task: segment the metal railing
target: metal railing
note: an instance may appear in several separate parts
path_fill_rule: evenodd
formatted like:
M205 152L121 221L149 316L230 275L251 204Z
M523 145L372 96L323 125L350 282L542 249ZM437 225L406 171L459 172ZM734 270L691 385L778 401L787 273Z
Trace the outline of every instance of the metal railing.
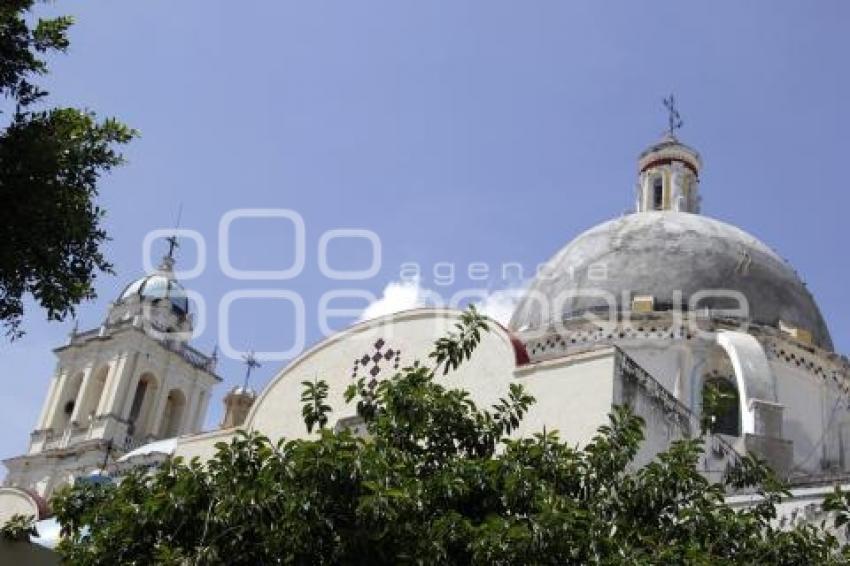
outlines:
M617 348L616 363L618 373L626 379L632 379L652 397L659 401L665 409L677 415L679 425L686 431L688 437L693 437L702 433L700 419L690 408L675 397L672 393L636 362ZM739 462L742 456L735 446L720 434L709 433L706 437L705 450L703 458L703 471L724 474L729 466L733 466ZM716 458L724 461L725 465L723 470L717 470L711 469L708 459L712 454Z
M200 369L213 373L216 365L216 359L203 353L186 343L181 341L168 340L167 338L157 340L161 345L171 351L181 355L182 358L191 365ZM70 338L69 345L78 345L83 343L102 334L104 329L113 330L133 326L133 319L126 319L113 322L100 327L73 334ZM164 334L166 330L162 330Z
M690 437L698 428L699 422L695 414L647 371L618 348L615 355L616 370L619 375L632 380L641 387L653 398L660 402L664 408L675 413L679 419L681 424L688 432Z

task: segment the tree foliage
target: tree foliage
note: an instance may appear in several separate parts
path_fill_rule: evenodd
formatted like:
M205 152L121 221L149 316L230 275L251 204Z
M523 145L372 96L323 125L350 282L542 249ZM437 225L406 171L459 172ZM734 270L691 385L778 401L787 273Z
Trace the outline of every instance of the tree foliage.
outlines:
M105 212L95 203L100 176L122 163L122 156L115 148L132 140L135 132L114 119L99 120L92 112L69 108L43 108L47 93L35 80L48 72L45 56L66 51L69 45L68 31L73 22L70 17L40 19L32 25L35 0L4 0L0 5L0 94L6 100L5 124L0 133L0 234L0 319L11 337L20 336L25 296L31 296L45 310L49 320L63 320L80 301L94 297L93 282L99 272L111 272L111 266L100 249L108 237L101 224Z
M0 526L0 539L9 542L27 542L33 537L39 536L35 524L35 517L16 514Z
M240 433L229 443L219 443L215 457L206 463L171 460L153 474L132 473L115 486L79 485L59 495L53 503L65 535L58 549L73 564L333 564L337 563L488 564L723 564L846 564L848 555L831 533L812 525L782 530L773 525L777 504L786 493L764 464L747 457L728 474L725 484L712 484L696 470L702 449L700 439L675 442L651 463L636 470L634 459L643 438L643 421L624 407L617 407L585 448L567 446L553 430L516 440L508 436L534 401L519 384L512 386L505 398L489 409L478 408L465 391L443 387L434 378L468 360L488 324L473 309L466 314L457 332L435 343L431 367L416 363L378 384L355 383L345 393L367 426L366 436L328 428L327 384L316 380L304 382L304 420L317 431L310 439L272 441L257 433ZM728 489L755 488L758 502L746 509L733 510L723 499ZM846 509L836 495L835 510Z

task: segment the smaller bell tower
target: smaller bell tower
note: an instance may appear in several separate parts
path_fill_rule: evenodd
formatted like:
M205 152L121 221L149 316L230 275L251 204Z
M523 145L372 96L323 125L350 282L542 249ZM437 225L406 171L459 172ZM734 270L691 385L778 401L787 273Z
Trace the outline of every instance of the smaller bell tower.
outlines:
M215 374L216 356L208 356L191 347L192 318L186 292L173 273L174 260L170 251L157 270L129 284L110 307L103 323L98 327L81 332L74 328L66 344L53 350L58 359L27 453L4 461L9 471L4 484L31 492L46 499L59 487L102 468L124 453L152 441L198 432L203 423L213 386L222 380Z
M256 392L249 388L237 386L232 389L224 398L225 414L220 426L223 429L240 426L244 423L257 396Z
M261 367L253 352L250 352L243 357L246 367L246 371L243 385L240 387L235 387L224 397L225 413L224 418L221 424L221 428L229 428L239 426L244 423L257 396L256 392L249 387L249 383L252 371L257 368Z

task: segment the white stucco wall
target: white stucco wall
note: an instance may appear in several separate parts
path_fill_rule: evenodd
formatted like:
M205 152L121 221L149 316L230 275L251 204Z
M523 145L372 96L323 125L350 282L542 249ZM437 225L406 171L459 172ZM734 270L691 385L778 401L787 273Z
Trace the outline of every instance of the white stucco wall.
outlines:
M488 408L507 394L511 382L521 382L537 400L514 435L529 435L547 429L558 429L562 438L571 444L583 445L591 439L599 426L607 422L614 397L615 348L606 348L565 358L517 367L515 350L509 334L494 322L471 359L457 370L439 378L446 386L466 389L479 407ZM426 361L436 339L444 335L458 320L459 312L436 309L422 309L397 314L357 325L316 345L281 371L259 396L244 426L248 429L261 432L274 439L308 437L301 415L302 381L317 378L326 380L330 387L329 404L334 408L329 425L355 414L353 404L346 405L343 398L344 389L353 381L353 361L375 351L375 343L382 338L384 350L391 348L402 353L401 368L417 359ZM216 442L227 441L237 429L227 429L180 438L175 454L188 459L196 456L205 459L213 456ZM394 363L383 361L379 379L390 378L394 372Z
M0 525L4 524L15 515L32 516L38 521L39 513L38 505L33 497L21 490L14 488L4 487L0 489Z
M560 438L569 444L582 446L590 440L600 426L608 422L608 415L611 411L614 391L614 348L605 348L600 350L551 361L540 362L519 368L516 377L537 400L522 422L516 435L529 436L544 429L558 430Z
M353 374L355 360L372 356L378 351L402 352L399 367L404 367L418 360L426 364L432 364L428 357L435 340L444 335L459 319L459 311L429 309L420 309L396 314L359 324L320 343L294 361L275 377L257 399L246 421L246 428L260 431L274 439L307 436L301 413L302 382L317 379L326 380L330 389L329 404L334 408L329 423L355 415L354 402L346 407L344 392L347 386L355 381ZM480 405L489 405L507 392L515 364L515 353L508 334L496 324L491 324L491 331L482 335L482 341L469 362L442 379L447 385L466 388ZM380 373L375 377L379 380L391 378L395 371L395 358L379 360ZM357 375L372 379L370 372L375 363L371 360L364 366L359 364ZM381 348L374 347L380 342Z
M220 429L180 438L177 439L177 445L174 452L174 456L183 458L187 463L196 457L203 461L211 459L215 454L216 450L215 445L220 442L229 442L238 429L233 428L229 429Z
M741 372L743 415L750 411L751 393L781 408L783 438L793 441L794 472L822 473L822 461L845 465L843 438L850 436L850 420L845 406L840 403L839 388L801 369L765 359L762 349L751 336L743 335L746 348L696 340L664 345L651 341L622 348L672 396L691 411L690 419L698 419L701 402L699 393L705 373L719 360L727 360L722 371ZM589 442L601 425L606 424L613 404L623 402L623 386L618 376L616 347L602 345L593 349L516 366L516 351L509 332L494 323L471 359L456 372L439 378L448 386L466 389L479 407L488 407L507 393L510 382L521 382L537 400L515 435L531 435L544 429L558 430L562 439L579 447ZM354 380L355 360L376 353L376 343L382 340L380 351L401 351L400 368L418 359L426 362L435 340L444 335L458 320L460 312L440 309L419 309L361 323L318 344L280 371L258 398L243 427L262 432L273 439L308 437L301 415L302 380L323 379L330 385L329 404L334 408L329 425L354 415L354 404L346 405L343 399L344 390ZM654 392L642 391L631 402L647 422L646 439L639 459L643 463L685 433L685 426L670 414L670 399L660 402ZM215 453L214 443L229 440L235 428L180 438L176 454L189 459L196 456L206 460ZM395 373L395 360L380 359L378 379L387 379ZM358 376L367 375L374 362L356 366ZM731 362L730 350L737 355L737 366Z
M787 364L771 361L771 367L776 376L777 398L785 406L783 424L783 436L793 442L794 466L796 474L804 472L821 475L827 469L840 467L844 449L839 445L842 438L842 429L848 422L848 413L846 400L836 385L825 382L823 379L804 370L792 367ZM846 460L843 467L847 469Z

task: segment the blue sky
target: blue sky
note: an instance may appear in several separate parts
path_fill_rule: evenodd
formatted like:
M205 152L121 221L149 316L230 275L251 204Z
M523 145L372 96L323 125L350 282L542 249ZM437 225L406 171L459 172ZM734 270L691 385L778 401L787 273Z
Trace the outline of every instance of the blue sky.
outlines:
M849 3L837 0L814 3L775 1L654 2L480 1L252 1L237 4L204 0L125 2L59 0L42 13L72 13L77 19L69 55L55 59L48 83L52 103L90 107L102 115L115 115L143 133L126 152L129 164L103 181L101 203L108 211L109 252L119 275L97 280L98 300L80 307L80 326L95 327L122 287L142 271L141 242L148 230L173 226L179 203L183 204L182 226L200 231L207 241L207 270L186 285L202 294L213 312L197 345L208 351L218 339L217 306L227 292L243 288L292 290L305 298L308 344L319 338L316 307L323 292L353 286L321 275L316 252L322 233L339 227L372 229L383 242L379 274L353 285L379 295L407 261L423 266L422 284L443 293L482 285L493 291L518 283L500 278L498 265L518 261L530 271L581 231L632 207L636 153L659 136L666 122L661 97L675 91L686 124L680 137L701 151L706 164L701 183L704 213L741 226L769 244L797 268L820 303L839 351L850 352L850 320L845 316L848 267L846 220L850 204L845 170L850 141ZM306 263L302 274L287 282L233 281L218 266L218 223L230 209L267 207L297 210L306 224ZM72 324L45 323L43 313L31 309L26 318L27 337L0 347L7 382L0 397L0 456L24 451L55 363L50 349L61 344ZM232 230L231 251L234 267L278 270L293 261L292 228L282 221L239 221ZM292 342L293 311L278 301L235 306L229 330L236 348L287 349ZM369 263L369 246L351 240L330 248L334 268L361 269ZM220 398L244 373L238 361L224 360L219 369L226 380L214 400L206 425L214 426L220 418ZM442 261L457 264L456 282L444 289L434 281L433 268ZM464 269L473 262L487 262L495 274L486 282L469 281ZM283 364L267 362L256 374L255 386L262 386ZM197 251L186 242L178 255L182 266L194 263Z

